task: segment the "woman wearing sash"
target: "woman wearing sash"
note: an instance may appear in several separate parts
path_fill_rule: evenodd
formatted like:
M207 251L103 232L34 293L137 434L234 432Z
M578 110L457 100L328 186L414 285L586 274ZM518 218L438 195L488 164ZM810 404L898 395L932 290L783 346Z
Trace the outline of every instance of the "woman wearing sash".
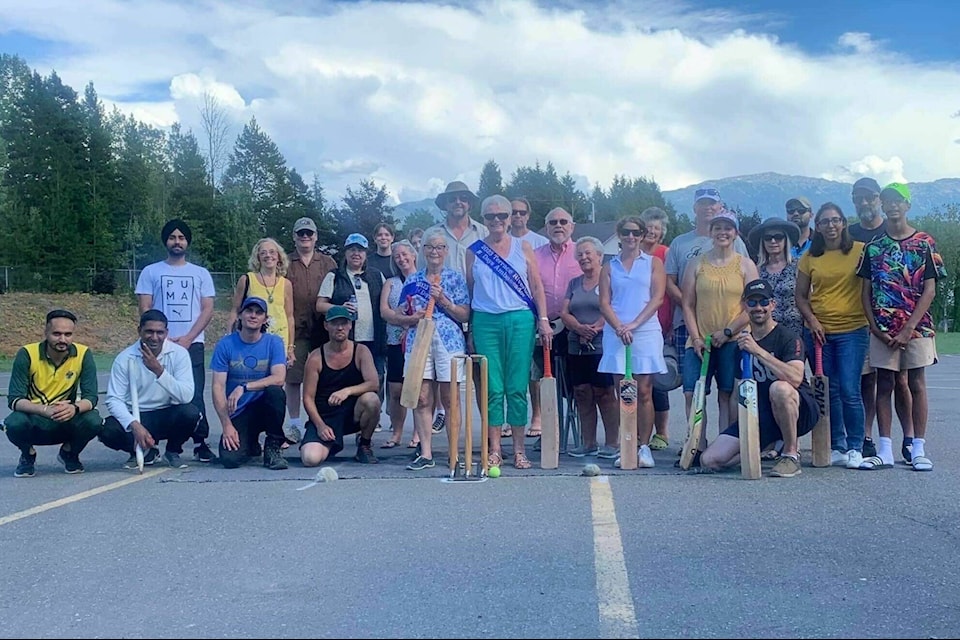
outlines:
M606 321L603 330L603 354L597 371L614 375L614 386L617 390L626 372L626 345L631 345L631 373L637 384L637 442L642 443L638 452L639 468L654 468L654 461L649 444L654 427L654 416L652 375L667 371L663 355L663 337L657 313L665 297L666 277L663 263L660 258L641 251L641 244L647 232L644 222L638 216L629 216L619 220L616 227L621 247L621 252L601 269L599 284L600 311ZM619 466L619 457L614 461L614 466Z
M472 313L470 328L475 352L487 357L488 365L488 412L490 445L489 466L500 466L502 461L501 430L505 423L513 427L514 465L517 469L529 469L532 465L525 455L525 431L528 415L527 395L530 361L537 331L546 347L551 347L552 330L547 317L545 298L532 248L529 243L508 233L511 204L504 196L494 195L486 198L481 205L482 220L489 231L489 236L472 244L466 255L466 278L470 294Z

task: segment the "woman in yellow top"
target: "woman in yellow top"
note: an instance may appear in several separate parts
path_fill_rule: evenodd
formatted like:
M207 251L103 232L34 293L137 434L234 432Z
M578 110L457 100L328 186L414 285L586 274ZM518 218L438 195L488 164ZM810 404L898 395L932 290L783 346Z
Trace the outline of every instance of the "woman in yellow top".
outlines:
M739 350L736 339L739 333L748 324L748 318L741 305L741 296L746 283L758 278L757 268L753 261L737 252L734 245L738 235L738 224L734 213L724 210L714 215L709 224L713 247L701 256L692 258L685 271L682 284L682 308L688 334L683 367L683 387L688 417L696 382L699 377L706 337L711 336L711 347L707 381L712 377L716 379L718 391L718 424L720 433L732 423L731 415L736 415L733 391L735 379L739 377Z
M823 370L829 378L832 463L854 469L860 468L864 438L864 407L861 394L861 371L869 344L869 329L860 298L861 281L855 273L865 244L853 240L849 233L847 221L840 207L831 202L820 207L815 217L815 229L810 248L799 260L795 302L805 321L804 337L808 354L813 358L815 341L822 346Z
M240 276L235 289L228 324L228 330L233 331L238 317L238 310L244 299L249 296L256 296L268 301L268 332L283 339L289 367L295 361L294 350L294 330L292 285L285 275L289 265L288 257L280 245L273 238L264 238L255 243L248 262L249 272Z

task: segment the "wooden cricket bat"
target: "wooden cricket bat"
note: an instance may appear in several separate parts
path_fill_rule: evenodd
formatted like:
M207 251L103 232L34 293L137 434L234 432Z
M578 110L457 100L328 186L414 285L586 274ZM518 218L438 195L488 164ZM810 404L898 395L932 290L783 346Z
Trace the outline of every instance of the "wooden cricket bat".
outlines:
M760 444L757 389L757 383L753 377L752 364L752 356L744 350L741 354L741 380L738 397L738 407L740 456L741 474L743 479L755 480L761 478Z
M138 364L136 358L131 357L128 361L128 379L131 396L131 412L136 421L140 423L139 394L137 380L137 375ZM144 466L144 452L142 446L135 440L135 454L139 473L142 474Z
M434 330L434 321L432 317L436 299L431 296L427 304L424 317L417 324L416 335L406 369L400 397L400 404L409 409L415 409L418 404L426 361L431 349Z
M820 417L811 434L812 461L813 467L826 467L831 465L831 432L830 413L829 380L823 371L822 345L814 338L814 369L813 388L814 396L820 412Z
M619 426L620 442L620 453L621 469L628 470L634 470L638 468L637 424L636 420L637 406L637 385L632 374L632 360L631 345L627 344L625 348L625 374L619 385L620 405L620 422Z
M700 375L696 383L693 394L687 439L683 447L680 459L680 467L685 470L689 469L698 453L703 429L704 414L706 398L706 382L709 363L711 344L711 336L707 336L705 340L705 346L702 359Z
M557 469L559 465L559 439L560 435L558 409L557 386L557 380L552 374L551 351L543 344L544 374L539 386L542 430L541 441L541 469Z

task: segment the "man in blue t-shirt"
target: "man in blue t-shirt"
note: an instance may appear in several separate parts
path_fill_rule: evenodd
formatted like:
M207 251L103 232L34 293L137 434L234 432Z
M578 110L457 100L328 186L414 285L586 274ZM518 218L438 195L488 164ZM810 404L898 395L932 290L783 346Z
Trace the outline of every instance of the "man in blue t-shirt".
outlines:
M235 331L218 341L211 360L213 401L223 429L219 448L220 460L225 468L235 468L246 462L256 449L261 431L266 433L263 451L263 465L274 470L286 469L288 465L281 452L284 435L282 427L286 408L284 389L286 374L286 355L282 340L277 336L267 333L267 302L258 297L247 297L243 302Z

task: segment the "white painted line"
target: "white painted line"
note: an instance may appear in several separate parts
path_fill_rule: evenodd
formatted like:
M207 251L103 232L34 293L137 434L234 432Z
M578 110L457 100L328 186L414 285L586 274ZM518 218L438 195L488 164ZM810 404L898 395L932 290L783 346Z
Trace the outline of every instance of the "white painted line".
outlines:
M91 489L18 512L0 518L0 526L8 524L30 516L35 515L63 506L137 482L141 481L168 471L168 467L144 472L116 482Z
M617 520L611 487L606 476L598 476L591 481L590 486L594 540L596 586L599 614L600 638L639 638L638 627L625 561L619 526Z
M949 390L960 390L960 387L951 387L935 386L927 385L926 388L928 389Z

